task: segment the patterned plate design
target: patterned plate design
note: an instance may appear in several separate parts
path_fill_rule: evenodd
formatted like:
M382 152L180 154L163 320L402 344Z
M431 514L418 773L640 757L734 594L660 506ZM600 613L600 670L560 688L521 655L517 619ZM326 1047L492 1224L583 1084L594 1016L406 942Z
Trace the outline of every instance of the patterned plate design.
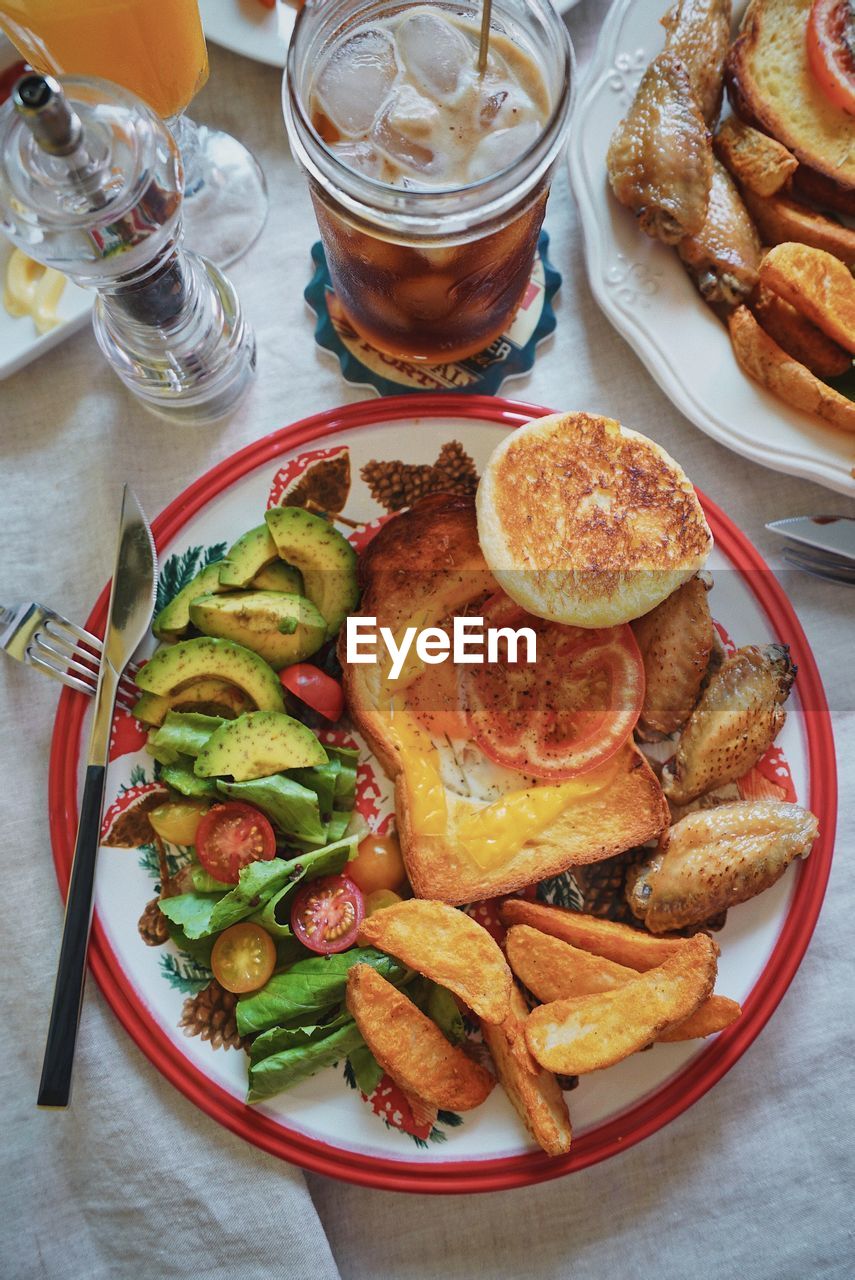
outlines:
M501 1090L496 1089L483 1107L462 1117L443 1111L432 1128L417 1125L396 1088L385 1079L369 1100L362 1097L339 1064L257 1108L244 1105L246 1062L223 1004L207 992L208 974L171 946L147 946L137 927L143 908L154 896L159 869L153 849L102 848L98 868L91 962L96 978L124 1026L165 1077L215 1119L262 1148L307 1168L374 1187L425 1192L471 1192L524 1185L578 1169L614 1154L659 1128L696 1101L746 1050L773 1011L801 961L819 912L831 860L836 798L833 745L822 687L800 626L774 578L745 538L712 503L704 502L716 539L712 605L726 643L787 641L800 670L788 720L775 750L743 784L747 795L763 791L800 799L819 815L821 836L810 857L760 897L733 910L718 937L722 950L718 990L744 1003L744 1017L712 1041L662 1045L583 1080L569 1099L575 1134L572 1154L554 1161L534 1149ZM298 484L335 483L327 504L345 513L356 546L363 545L393 508L429 489L438 468L464 489L505 433L547 409L486 397L397 397L352 405L303 421L256 442L193 483L154 523L166 596L207 559L218 558L230 542ZM51 835L60 887L66 889L77 820L79 763L86 699L66 689L60 700L52 746L50 792ZM113 821L154 778L141 731L128 716L115 721L107 790ZM365 749L361 752L359 807L375 830L392 822L391 786ZM578 905L578 886L561 876L537 890L545 899ZM86 625L101 634L109 591L106 587ZM344 726L336 730L337 740L364 744ZM474 914L490 925L489 905ZM187 853L168 849L175 866Z

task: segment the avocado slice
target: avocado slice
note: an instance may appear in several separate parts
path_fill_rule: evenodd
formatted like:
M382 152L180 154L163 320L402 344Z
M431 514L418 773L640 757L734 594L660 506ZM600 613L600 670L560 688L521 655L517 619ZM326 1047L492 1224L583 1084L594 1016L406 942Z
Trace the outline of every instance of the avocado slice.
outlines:
M328 639L336 635L346 615L356 607L359 597L356 572L356 553L344 537L325 519L296 507L278 507L265 512L265 520L282 559L297 567L303 576L306 594L326 620Z
M229 777L238 782L255 780L287 769L325 763L328 758L325 750L312 732L299 721L280 712L260 711L246 714L235 721L226 723L213 733L197 757L194 771L201 777Z
M271 591L242 591L223 595L208 595L196 599L191 606L191 618L195 627L206 635L223 637L237 642L252 650L277 669L300 661L316 652L324 642L326 635L325 619L310 601L300 596Z
M203 678L194 681L165 695L143 693L133 708L133 714L138 720L151 725L160 725L169 711L182 711L195 710L232 719L245 712L256 709L254 702L244 691L225 681L213 678Z
M231 640L201 636L160 649L137 673L136 683L143 692L165 695L196 679L206 677L218 678L238 687L251 699L259 710L280 711L284 708L283 690L275 672L258 654Z
M221 562L214 562L203 569L157 614L152 624L152 630L157 638L163 640L181 639L185 634L190 623L189 610L190 603L196 596L227 589L220 584Z
M244 587L251 583L254 577L267 566L278 559L278 550L266 525L262 524L248 531L235 542L219 566L219 583L225 587Z
M261 590L281 591L288 594L300 596L305 594L302 576L297 569L281 560L277 559L263 568L252 578L251 587Z

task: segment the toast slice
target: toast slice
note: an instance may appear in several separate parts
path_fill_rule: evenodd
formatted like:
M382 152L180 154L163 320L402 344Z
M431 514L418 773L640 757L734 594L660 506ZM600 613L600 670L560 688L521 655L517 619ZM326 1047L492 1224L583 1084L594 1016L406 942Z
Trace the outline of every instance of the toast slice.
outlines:
M805 33L812 0L751 0L741 30L728 55L725 73L728 95L734 110L743 120L775 138L792 152L800 162L846 192L855 192L855 118L833 105L816 85L808 64Z
M406 687L392 696L380 664L347 664L344 640L339 648L350 715L387 773L394 780L399 838L414 894L458 905L510 892L578 864L599 861L653 837L668 824L668 809L657 780L641 753L630 742L605 765L578 780L549 786L492 764L471 741L429 728L413 715ZM394 631L418 618L423 625L434 625L498 589L479 548L473 499L464 496L432 495L384 525L359 563L364 595L359 611ZM432 668L428 680L439 683L442 671L454 672L449 662Z

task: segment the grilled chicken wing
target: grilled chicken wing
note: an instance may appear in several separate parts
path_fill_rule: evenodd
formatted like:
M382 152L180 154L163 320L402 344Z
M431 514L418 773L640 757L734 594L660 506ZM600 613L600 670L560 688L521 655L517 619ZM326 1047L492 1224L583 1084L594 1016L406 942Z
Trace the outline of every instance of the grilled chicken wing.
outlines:
M730 176L718 160L714 158L712 179L706 219L699 233L685 238L678 244L678 252L706 301L738 306L747 298L757 284L761 257L761 245L753 222L737 189Z
M644 662L646 682L645 696L639 724L643 736L668 735L685 723L698 699L712 650L714 629L707 599L709 581L697 576L688 581L652 611L634 621L631 625Z
M813 814L796 805L772 800L735 802L692 813L665 832L654 855L628 879L627 896L631 908L653 934L705 922L713 916L752 897L774 884L794 858L808 856L819 827Z
M708 683L684 730L675 757L662 772L663 789L670 802L681 805L721 784L738 779L760 759L783 725L786 715L781 704L786 700L796 674L787 646L769 645L762 649L755 646L744 647L727 659Z
M693 92L688 73L677 57L665 51L652 61L645 72L630 109L613 134L607 156L607 174L617 200L635 213L645 233L671 245L690 235L696 235L704 225L712 177L712 151L710 137Z
M730 43L731 11L730 0L679 0L661 21L667 32L666 50L678 57L688 72L698 104L707 123L712 127L718 118L722 99L724 63Z

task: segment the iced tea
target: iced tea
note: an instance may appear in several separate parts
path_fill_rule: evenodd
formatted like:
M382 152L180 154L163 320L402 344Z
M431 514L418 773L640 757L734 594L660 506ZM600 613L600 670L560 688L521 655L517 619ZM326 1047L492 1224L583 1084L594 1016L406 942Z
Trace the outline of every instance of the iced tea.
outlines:
M557 52L523 36L511 20L492 32L486 70L478 73L478 7L427 5L415 7L353 4L351 20L341 21L300 78L292 44L288 70L307 129L285 109L293 146L309 170L311 192L332 279L341 307L358 332L380 350L408 360L446 362L481 351L505 330L527 287L569 100L568 75L556 76L546 64ZM518 0L517 11L532 7L528 0Z

